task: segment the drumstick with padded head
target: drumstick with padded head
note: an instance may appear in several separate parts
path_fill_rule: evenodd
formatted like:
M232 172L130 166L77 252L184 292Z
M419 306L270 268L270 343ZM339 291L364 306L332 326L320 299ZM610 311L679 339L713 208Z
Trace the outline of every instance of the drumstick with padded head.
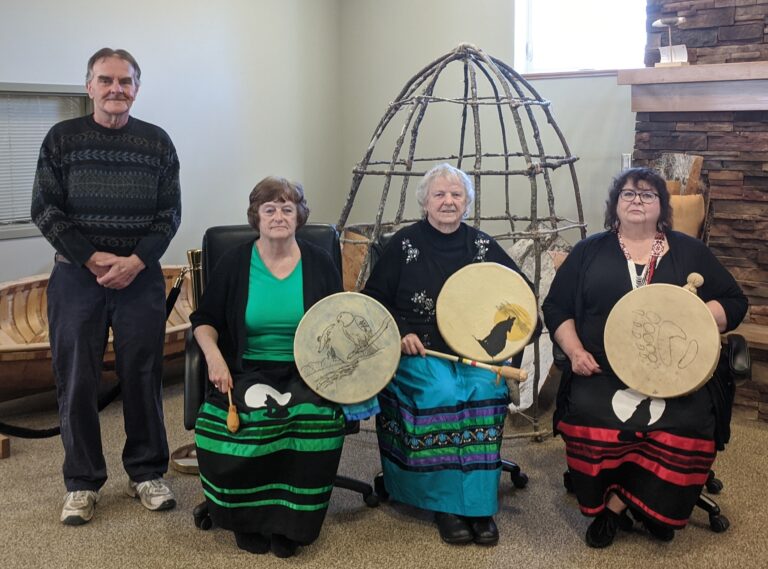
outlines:
M687 279L687 283L683 287L683 288L694 294L697 294L697 289L703 285L704 280L703 276L695 272L693 272L688 275Z
M232 399L231 390L228 390L227 393L229 402L229 406L226 424L227 424L227 430L232 433L236 433L239 429L240 424L239 417L236 406L234 404Z
M493 365L448 354L432 350L426 349L425 351L427 355L458 362L475 367L488 370L500 375L506 379L512 379L521 382L527 380L527 373L525 370L503 365Z

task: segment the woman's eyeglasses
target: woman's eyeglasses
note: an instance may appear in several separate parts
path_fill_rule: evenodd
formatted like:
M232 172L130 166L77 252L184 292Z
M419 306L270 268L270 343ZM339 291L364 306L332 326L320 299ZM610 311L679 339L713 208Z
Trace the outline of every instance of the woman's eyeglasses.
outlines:
M637 196L639 196L641 203L647 204L652 203L659 198L658 194L654 192L650 191L638 191L631 189L624 189L619 193L620 198L624 201L630 202L634 201Z

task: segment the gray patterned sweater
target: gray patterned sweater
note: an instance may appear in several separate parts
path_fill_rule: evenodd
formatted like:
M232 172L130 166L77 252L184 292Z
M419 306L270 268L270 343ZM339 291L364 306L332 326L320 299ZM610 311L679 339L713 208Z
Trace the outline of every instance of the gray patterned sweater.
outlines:
M94 252L101 251L127 256L134 253L147 265L159 260L179 227L181 210L178 157L170 137L159 127L131 117L126 125L118 130L99 126L90 115L61 122L51 128L41 147L33 190L31 213L33 221L58 252L77 265L83 266Z

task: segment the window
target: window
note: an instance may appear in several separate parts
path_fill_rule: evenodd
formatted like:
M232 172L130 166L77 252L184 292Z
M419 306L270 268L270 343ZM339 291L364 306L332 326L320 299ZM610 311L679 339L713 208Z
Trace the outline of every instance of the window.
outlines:
M646 42L646 0L515 0L515 69L521 73L542 73L643 68Z
M30 218L32 189L40 146L50 127L59 121L84 115L89 111L90 103L83 87L9 84L0 83L0 239L40 235Z

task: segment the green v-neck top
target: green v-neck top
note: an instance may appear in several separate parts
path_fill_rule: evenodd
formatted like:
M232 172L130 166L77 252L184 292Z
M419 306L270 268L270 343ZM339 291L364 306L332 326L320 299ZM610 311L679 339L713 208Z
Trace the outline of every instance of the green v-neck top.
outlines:
M300 259L293 271L283 279L276 278L263 263L255 243L251 255L248 294L245 314L246 342L243 358L253 360L294 361L293 344L296 329L304 313L302 260Z

